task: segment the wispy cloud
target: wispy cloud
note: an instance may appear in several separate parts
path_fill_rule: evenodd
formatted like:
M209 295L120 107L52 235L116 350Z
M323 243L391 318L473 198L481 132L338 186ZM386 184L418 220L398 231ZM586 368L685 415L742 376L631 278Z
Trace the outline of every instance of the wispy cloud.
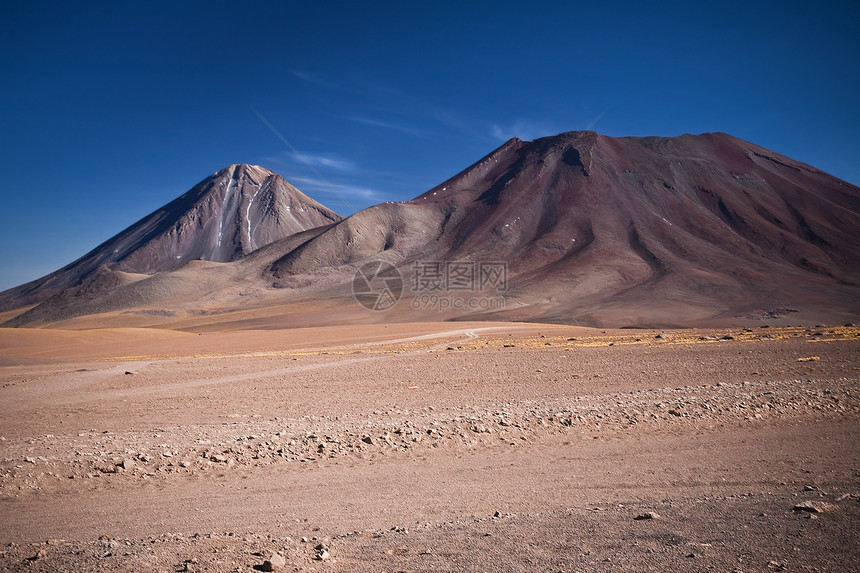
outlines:
M556 134L564 130L559 130L546 123L523 120L516 120L513 124L506 126L495 124L491 125L490 134L495 138L502 141L506 141L515 137L525 140L533 140L542 137Z
M429 134L428 132L423 130L417 129L406 125L377 119L369 117L355 116L350 116L345 118L346 119L353 122L382 128L396 131L418 137L423 137Z
M342 87L337 83L328 79L312 74L302 70L291 70L291 73L297 78L307 83L311 84L330 90L341 91Z
M354 162L340 158L334 157L330 155L316 154L298 151L292 152L286 154L292 160L312 166L322 167L338 171L347 172L351 172L355 171L357 166Z
M340 78L336 81L327 77L301 70L291 70L292 74L302 81L327 91L326 98L333 98L341 104L356 110L354 114L340 117L351 122L395 131L415 137L426 137L455 132L479 139L489 139L484 123L472 117L457 112L453 109L428 100L421 96L378 81L373 77L359 74L346 79ZM338 98L349 97L341 102Z
M301 157L301 153L261 114L257 110L252 108L253 113L284 143L293 155L295 157ZM317 176L320 180L325 181L325 179L319 172L313 164L304 161L305 166ZM328 187L332 189L333 193L339 197L348 208L353 209L346 198L338 194L338 191L329 184Z
M291 177L291 182L304 191L314 193L331 194L350 197L367 201L381 201L381 197L379 193L371 189L353 185L341 183L332 183L327 180L313 177L300 177Z

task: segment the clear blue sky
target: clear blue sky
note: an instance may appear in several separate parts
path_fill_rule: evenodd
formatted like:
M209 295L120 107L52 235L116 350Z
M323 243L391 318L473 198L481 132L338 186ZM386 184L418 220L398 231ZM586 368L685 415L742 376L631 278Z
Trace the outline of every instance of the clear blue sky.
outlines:
M0 290L58 269L185 191L207 175L231 163L255 163L278 172L309 195L345 215L380 201L410 199L469 165L513 135L524 139L589 128L611 136L727 132L813 165L854 184L860 184L860 36L856 29L860 16L856 2L407 2L89 2L41 2L5 0L0 8L0 155L2 162L0 226Z

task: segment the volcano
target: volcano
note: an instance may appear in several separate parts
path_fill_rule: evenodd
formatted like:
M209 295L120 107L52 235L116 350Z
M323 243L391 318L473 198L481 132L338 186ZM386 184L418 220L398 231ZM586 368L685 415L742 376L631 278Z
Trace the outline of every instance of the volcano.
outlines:
M0 310L37 303L65 290L86 282L107 271L114 271L112 280L122 282L120 273L149 275L178 268L193 260L220 262L234 261L263 246L305 230L340 221L342 217L303 194L277 174L257 166L240 164L227 167L206 178L180 197L139 221L67 266L40 279L0 293Z
M379 257L410 272L410 265L424 261L502 261L508 269L507 303L505 310L468 315L472 318L534 320L597 325L686 324L720 317L781 315L797 308L840 309L853 317L858 311L860 272L860 189L802 163L722 133L670 138L609 138L593 132L574 132L527 142L515 138L453 178L409 202L379 205L346 219L273 264L275 279L313 272L316 260L333 268Z
M860 189L800 162L723 133L672 137L606 137L593 132L570 132L529 142L513 139L454 177L409 201L376 205L337 222L332 216L317 226L229 263L237 271L213 277L204 300L214 315L194 325L213 325L226 318L249 327L347 322L469 319L538 321L601 326L685 326L791 318L813 321L852 320L860 314ZM178 300L169 289L148 288L146 297L134 298L125 288L104 290L100 303L57 301L19 316L7 325L44 324L104 309L120 312L191 310L198 303L186 289ZM409 302L424 294L417 273L429 266L444 270L452 263L474 270L488 264L504 272L503 289L461 291L439 283L433 296L479 301L477 305L422 308ZM382 312L367 310L356 302L351 291L356 271L374 260L396 267L403 279L402 299ZM255 246L245 240L241 223L228 234L209 233L205 254L227 261ZM254 301L237 301L232 276L253 277ZM199 269L190 264L167 274L188 284ZM147 262L150 256L133 249L126 258ZM479 304L492 293L502 304ZM216 186L225 204L225 185Z

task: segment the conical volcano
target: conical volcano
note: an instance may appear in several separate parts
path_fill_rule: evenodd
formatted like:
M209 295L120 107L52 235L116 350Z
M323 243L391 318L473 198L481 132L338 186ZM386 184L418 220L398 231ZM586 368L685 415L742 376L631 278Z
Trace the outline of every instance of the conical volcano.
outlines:
M184 194L100 245L73 263L45 277L0 294L0 308L11 308L39 302L69 287L77 285L102 269L127 273L150 274L172 270L194 260L221 262L234 261L263 246L305 230L339 221L341 217L302 193L277 174L258 166L240 164L227 167L206 178Z
M500 262L507 266L508 282L506 308L488 313L468 313L469 317L555 321L596 325L689 324L720 317L765 316L801 308L838 309L850 314L860 312L860 189L809 166L726 134L686 135L672 138L608 137L592 132L572 132L528 142L513 139L451 179L408 202L374 206L339 223L273 263L274 276L289 285L296 274L313 273L320 262L336 268L379 258L399 267L405 276L413 274L416 262Z

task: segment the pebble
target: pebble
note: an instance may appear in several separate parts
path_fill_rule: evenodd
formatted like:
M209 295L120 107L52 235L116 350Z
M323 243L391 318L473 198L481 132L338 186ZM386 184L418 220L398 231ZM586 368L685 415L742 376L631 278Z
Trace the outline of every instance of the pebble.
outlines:
M286 565L286 561L285 557L279 554L275 553L270 556L268 560L263 563L262 568L263 571L274 571L282 568Z
M811 501L805 501L796 505L792 509L795 511L804 511L812 513L822 513L832 511L838 508L836 505L821 501Z
M636 516L633 520L649 520L658 519L661 517L655 512L646 512Z

